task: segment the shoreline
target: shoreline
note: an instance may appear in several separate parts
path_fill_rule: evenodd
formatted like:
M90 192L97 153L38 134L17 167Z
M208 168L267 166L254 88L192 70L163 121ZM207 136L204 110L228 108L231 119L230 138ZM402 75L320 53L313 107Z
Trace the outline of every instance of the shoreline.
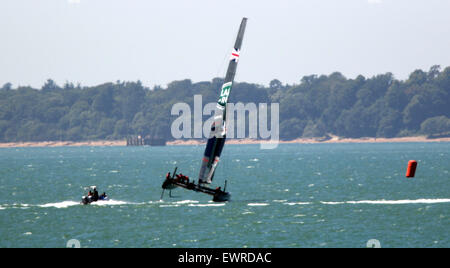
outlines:
M355 139L349 138L340 138L335 136L330 139L324 140L320 138L300 138L289 141L279 141L278 144L315 144L338 143L387 143L422 142L450 142L450 137L446 138L427 139L426 136L407 137L395 138L359 138ZM81 142L59 141L31 142L22 142L0 143L0 148L15 148L38 147L71 147L92 146L96 147L100 146L126 146L126 140L120 140L113 141L105 140L101 140L99 141L89 141ZM193 139L191 140L176 140L167 142L166 146L200 145L206 144L206 140ZM229 139L226 144L260 144L264 142L263 140L245 139Z
M425 136L406 137L394 138L342 138L334 136L330 139L325 140L322 138L300 138L288 141L279 140L278 144L316 144L339 143L396 143L419 142L450 142L450 137L444 138L429 139ZM269 143L269 141L250 139L231 139L226 141L227 144L260 144L265 142ZM206 144L206 141L198 140L176 140L178 141L167 142L167 145L202 145Z

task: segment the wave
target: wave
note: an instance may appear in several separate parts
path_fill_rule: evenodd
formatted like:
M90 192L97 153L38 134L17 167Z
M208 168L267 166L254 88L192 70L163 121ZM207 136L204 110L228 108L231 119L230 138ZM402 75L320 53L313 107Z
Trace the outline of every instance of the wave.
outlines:
M224 206L227 204L223 203L210 203L208 204L189 204L190 207L215 207Z
M191 200L181 200L183 201L179 201L164 203L159 205L159 207L163 208L164 207L179 207L183 205L186 205L190 207L214 207L223 206L226 204L224 203L211 203L213 202L207 203L200 204L199 201Z
M124 201L114 200L110 199L112 200L99 201L91 203L90 205L103 206L107 206L122 205L133 204L137 205L140 203L131 203Z
M99 206L135 205L152 204L159 204L159 207L178 207L182 206L199 207L212 207L225 206L227 203L216 203L212 202L204 203L194 200L184 200L172 202L157 201L153 201L141 203L136 203L118 200L109 200L105 201L100 201L92 203L90 205ZM381 205L393 205L416 204L427 204L450 203L450 198L443 198L431 199L421 198L423 199L407 200L370 200L348 201L319 201L318 203L325 205L343 205L347 204L354 205L362 204ZM57 208L66 208L74 206L82 206L81 202L73 201L61 201L63 202L48 203L39 205L21 204L15 203L11 205L5 204L0 206L0 210L13 209L24 209L33 207L50 208L52 207ZM292 206L297 205L307 205L318 204L315 202L286 202L286 200L272 200L275 203ZM256 207L269 206L270 202L255 202L251 203L247 203L247 206Z
M50 203L41 205L37 205L40 207L45 208L51 207L60 208L66 208L77 205L80 205L80 202L70 201L62 201L64 202Z
M308 205L312 203L309 202L287 202L289 203L284 203L284 204L292 206L295 205Z
M181 206L176 204L174 205L162 205L158 206L162 208L163 207L177 207Z
M186 205L192 207L207 207L222 206L226 204L224 203L219 203L221 204L216 203L212 203L200 204L200 202L195 200L182 200L180 201L167 202L161 201L157 202L160 203L159 207L179 207L183 205Z
M61 202L44 204L42 205L38 205L38 207L47 208L51 207L60 208L66 208L79 205L82 205L81 202L71 201L63 201ZM116 200L111 200L113 199L109 200L102 200L95 202L94 202L89 205L102 206L110 206L119 205L134 204L138 204L136 203L132 203L124 201Z
M321 201L320 203L329 205L350 204L426 204L445 203L449 203L450 199L417 199L415 200L369 200L353 201L333 202L325 202Z
M268 203L250 203L246 205L250 206L267 206L270 204Z
M199 201L191 200L181 200L183 201L179 201L171 202L174 204L194 204L199 203Z

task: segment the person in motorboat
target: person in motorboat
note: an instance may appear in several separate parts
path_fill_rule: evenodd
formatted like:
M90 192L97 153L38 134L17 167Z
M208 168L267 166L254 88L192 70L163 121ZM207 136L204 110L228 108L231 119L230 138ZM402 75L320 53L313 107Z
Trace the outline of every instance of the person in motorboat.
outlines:
M94 202L99 200L99 195L97 190L95 186L93 190L94 191L92 197L92 201L94 201Z
M100 195L99 200L103 200L103 201L108 199L108 197L105 192L104 192Z
M82 203L86 205L87 204L101 200L108 200L108 196L104 192L101 197L100 197L96 188L96 186L90 186L91 190L89 191L87 196L83 196L82 199Z
M82 204L86 204L84 205L91 203L92 201L92 191L89 191L87 195L88 196L83 196L82 199Z

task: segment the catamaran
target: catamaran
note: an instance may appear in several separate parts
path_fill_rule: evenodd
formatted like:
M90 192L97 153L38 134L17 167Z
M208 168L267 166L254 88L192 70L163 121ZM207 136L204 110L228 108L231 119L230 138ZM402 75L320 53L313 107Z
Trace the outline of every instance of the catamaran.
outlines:
M189 178L181 174L177 174L177 169L176 167L172 175L168 172L162 185L163 191L161 197L162 200L165 190L171 190L179 187L194 191L212 195L214 202L222 202L229 201L231 197L230 193L226 192L227 181L222 191L221 186L214 189L209 187L213 180L217 166L219 162L221 154L225 144L226 136L226 108L230 94L236 71L245 30L246 26L247 18L243 18L241 22L237 37L231 54L227 71L224 82L221 88L221 92L217 104L213 123L212 123L210 135L206 145L198 178L198 184L193 181L189 181Z

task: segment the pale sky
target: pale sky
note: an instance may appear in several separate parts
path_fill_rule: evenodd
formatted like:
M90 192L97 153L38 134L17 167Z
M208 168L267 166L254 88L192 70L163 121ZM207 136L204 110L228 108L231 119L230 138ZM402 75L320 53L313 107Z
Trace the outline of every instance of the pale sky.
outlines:
M242 17L249 17L237 73L236 80L267 85L274 77L288 84L299 83L301 76L315 74L329 74L337 70L350 79L360 74L368 77L391 71L397 79L406 79L411 72L419 68L427 71L433 65L450 66L450 0L280 0L201 0L195 1L175 0L0 0L0 87L7 82L13 83L13 87L28 85L40 88L49 77L61 85L67 81L89 86L108 82L141 80L145 86L164 85L174 80L191 79L195 82L206 81L225 74L227 60Z

